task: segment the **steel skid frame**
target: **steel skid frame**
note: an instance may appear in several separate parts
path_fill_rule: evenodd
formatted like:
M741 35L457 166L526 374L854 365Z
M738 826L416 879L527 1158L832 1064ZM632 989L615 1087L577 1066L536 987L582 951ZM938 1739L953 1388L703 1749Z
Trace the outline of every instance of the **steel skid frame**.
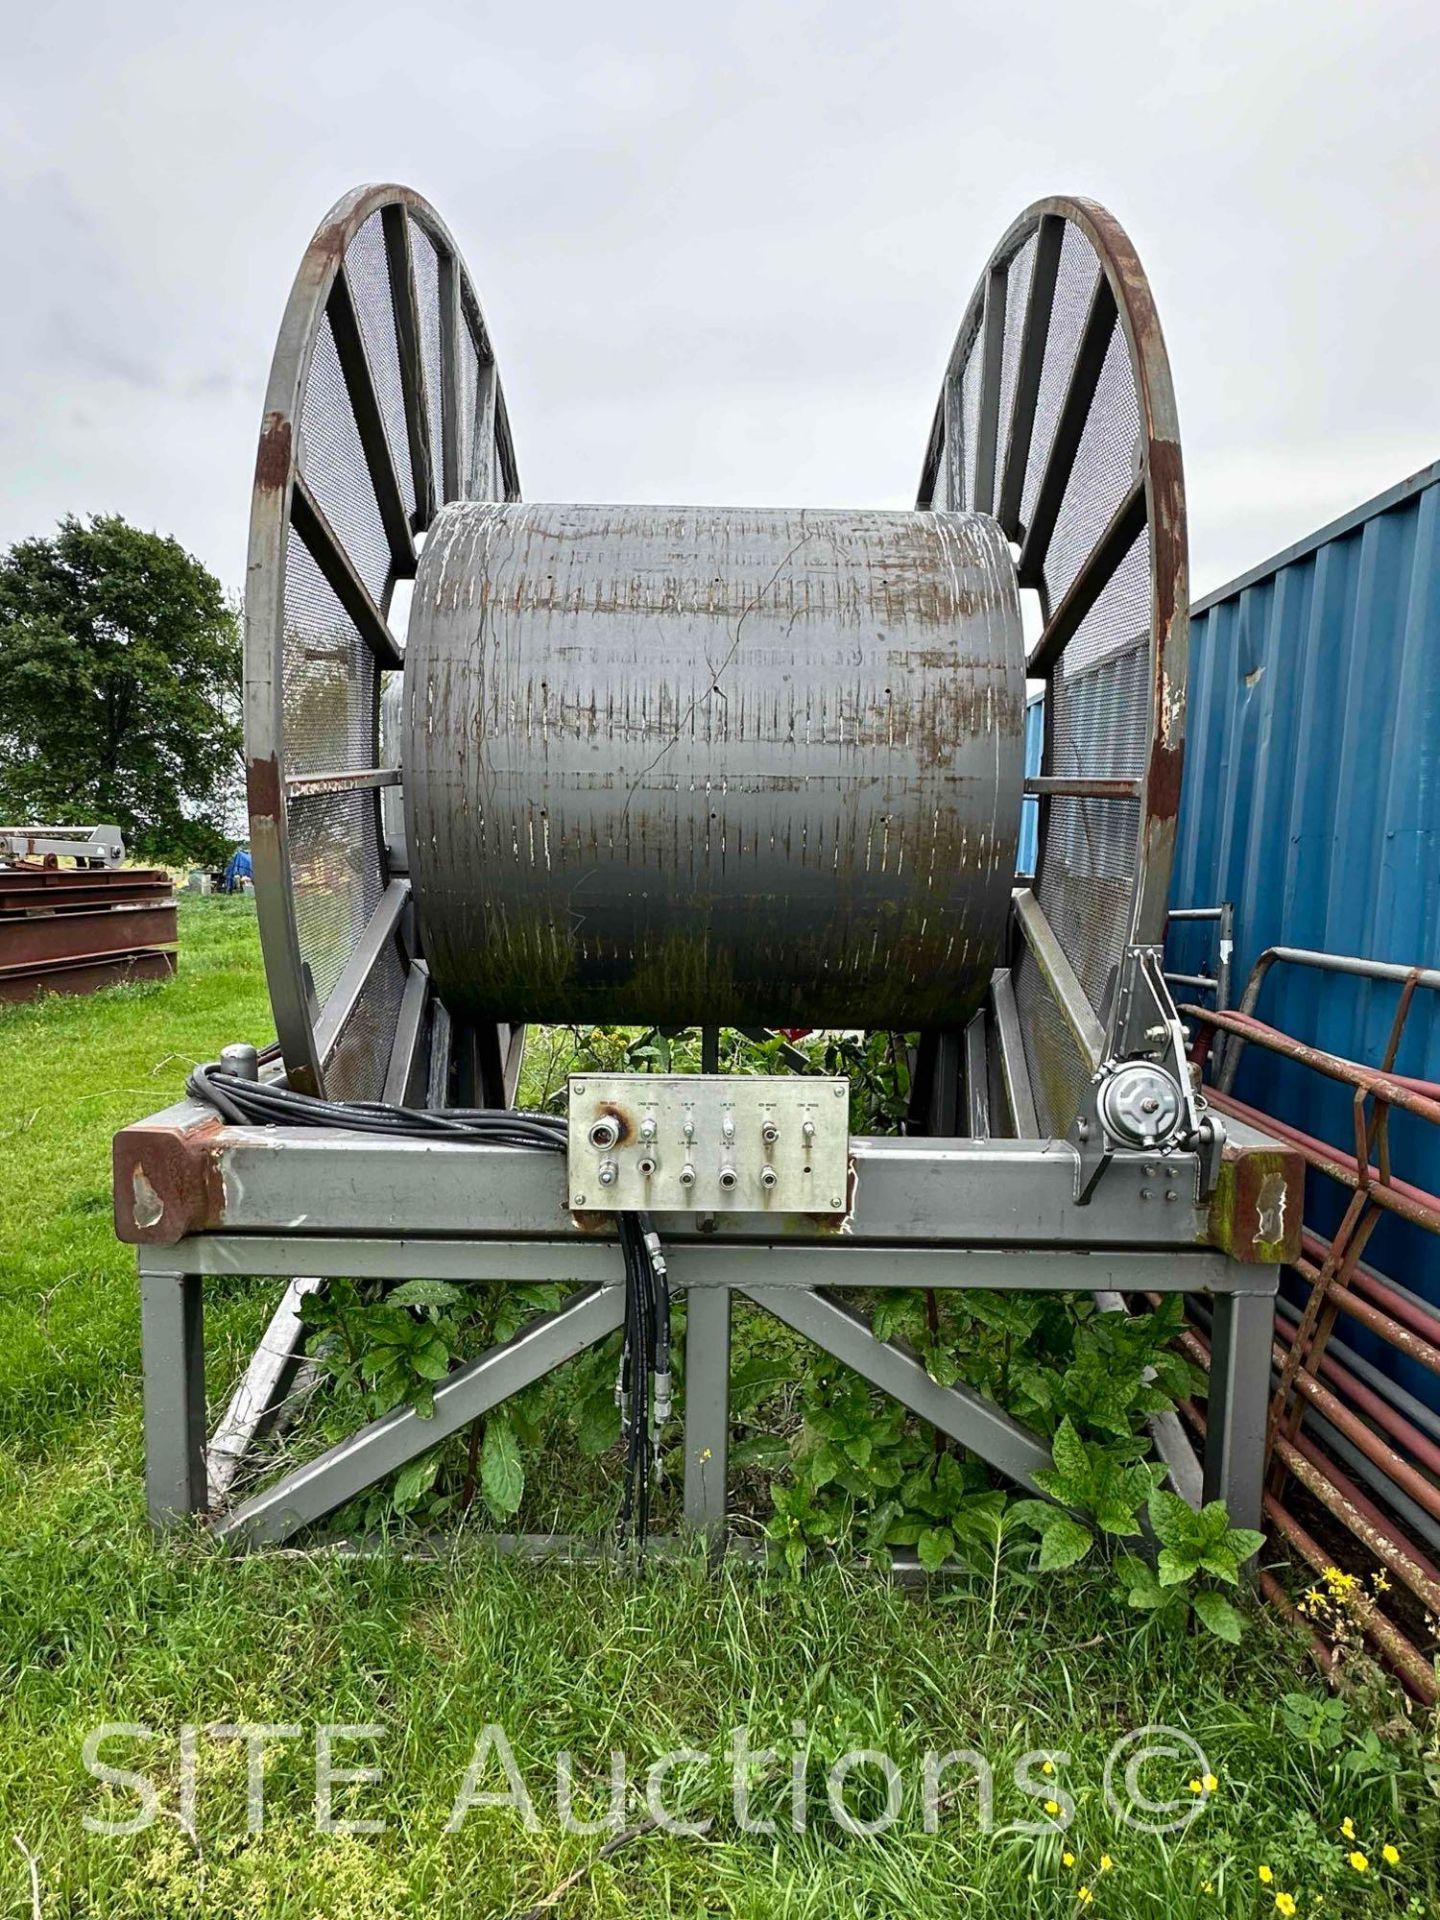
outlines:
M121 1132L114 1154L117 1232L137 1246L141 1292L147 1499L157 1527L203 1513L218 1536L247 1547L280 1543L622 1326L624 1283L611 1217L570 1214L562 1156L469 1143L380 1138L335 1129L228 1127L209 1108L186 1102ZM1118 1154L1080 1205L1081 1156L1068 1141L967 1138L856 1138L852 1143L849 1207L844 1217L660 1214L671 1285L686 1295L684 1521L718 1550L727 1539L731 1311L735 1294L763 1308L1028 1490L1051 1456L1047 1442L966 1386L940 1386L902 1343L881 1341L839 1290L906 1287L1085 1291L1112 1307L1127 1293L1192 1292L1211 1296L1215 1343L1205 1457L1199 1468L1173 1421L1155 1435L1173 1483L1189 1499L1225 1498L1236 1525L1259 1525L1273 1304L1281 1265L1299 1252L1301 1166L1291 1151L1243 1127L1227 1142L1214 1191L1202 1198L1202 1163L1194 1153ZM239 1458L288 1390L299 1358L298 1293L332 1279L563 1282L577 1289L557 1312L538 1315L507 1342L453 1372L435 1388L433 1418L397 1408L234 1506L224 1500ZM213 1441L208 1438L202 1296L209 1276L288 1279L286 1296Z

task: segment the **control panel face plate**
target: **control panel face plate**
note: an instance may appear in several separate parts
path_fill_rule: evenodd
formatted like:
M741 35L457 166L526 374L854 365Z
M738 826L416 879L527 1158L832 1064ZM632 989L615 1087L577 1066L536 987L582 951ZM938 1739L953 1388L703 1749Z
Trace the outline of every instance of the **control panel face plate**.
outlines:
M597 1074L572 1075L568 1084L568 1175L570 1208L587 1211L622 1210L833 1214L845 1210L849 1143L849 1080L842 1078L796 1076Z

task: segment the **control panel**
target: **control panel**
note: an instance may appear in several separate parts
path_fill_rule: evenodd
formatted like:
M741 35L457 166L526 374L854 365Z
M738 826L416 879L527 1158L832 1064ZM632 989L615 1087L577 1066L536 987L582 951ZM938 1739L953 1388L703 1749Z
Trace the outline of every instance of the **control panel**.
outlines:
M568 1176L571 1209L839 1214L846 1206L849 1139L849 1082L843 1078L797 1076L580 1074L568 1082Z

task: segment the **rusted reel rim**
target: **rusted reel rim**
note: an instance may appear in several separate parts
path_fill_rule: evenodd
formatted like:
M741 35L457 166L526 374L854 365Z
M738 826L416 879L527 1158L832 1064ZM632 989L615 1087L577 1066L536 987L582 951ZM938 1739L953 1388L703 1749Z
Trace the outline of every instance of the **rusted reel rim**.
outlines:
M248 803L260 933L277 1034L292 1085L303 1091L323 1092L325 1058L338 1033L338 1013L312 1006L302 964L286 819L285 647L287 546L293 528L370 651L377 689L380 672L403 666L403 650L387 626L394 586L417 571L415 536L425 532L441 504L465 492L460 362L461 342L467 332L493 414L492 456L473 491L480 497L519 498L519 483L503 396L483 314L452 236L432 206L408 188L387 184L356 188L333 206L304 253L285 309L270 370L256 464L247 558L245 710ZM319 504L321 474L308 468L299 428L317 342L327 315L340 352L349 398L390 551L390 570L378 601L371 595L345 545ZM382 215L415 501L410 513L397 475L345 268L349 244L376 211ZM439 274L442 446L434 447L410 231L411 218L435 246ZM369 769L337 769L339 784L369 789L379 815L379 784L372 778L379 755L378 737L371 745ZM394 925L396 888L387 886L383 912ZM371 928L357 950L383 943L384 929ZM354 1004L356 980L337 984L331 1002L342 992Z
M931 509L963 504L996 514L1008 539L1018 547L1020 586L1039 589L1044 628L1028 659L1027 674L1051 681L1063 650L1146 528L1150 528L1150 744L1145 771L1138 781L1094 781L1095 797L1138 797L1141 827L1127 941L1149 945L1163 940L1181 785L1188 641L1188 544L1177 414L1169 362L1150 286L1129 237L1108 210L1088 199L1057 197L1037 201L1012 225L992 255L965 314L949 361L923 467L918 505ZM1118 321L1128 349L1139 412L1139 470L1130 489L1115 501L1100 533L1057 606L1049 606L1042 572L1049 541L1113 328ZM1035 503L1051 493L1049 526L1024 526L1020 511L1060 250L1066 224L1080 229L1101 268ZM1033 235L1037 243L1008 419L999 418L1005 284L1010 262ZM973 351L984 352L977 426L976 499L956 499L960 459L960 383ZM1048 799L1070 786L1052 766L1048 700L1046 740L1039 790L1039 850L1043 865Z

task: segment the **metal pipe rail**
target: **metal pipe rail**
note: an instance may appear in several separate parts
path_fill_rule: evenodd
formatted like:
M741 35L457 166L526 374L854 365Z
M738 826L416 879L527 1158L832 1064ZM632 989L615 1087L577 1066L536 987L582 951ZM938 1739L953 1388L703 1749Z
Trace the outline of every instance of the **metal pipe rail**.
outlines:
M1256 960L1236 1012L1252 1018L1264 983L1275 964L1291 964L1340 975L1395 983L1410 991L1417 987L1440 991L1440 970L1367 959L1363 957L1334 955L1314 950L1277 945L1264 950ZM1218 1090L1229 1094L1233 1087L1246 1034L1238 1032L1226 1051Z
M1431 1373L1440 1373L1440 1312L1363 1263L1361 1256L1378 1219L1389 1213L1432 1233L1440 1233L1440 1196L1401 1178L1392 1165L1388 1116L1392 1107L1440 1126L1440 1086L1393 1070L1415 991L1440 989L1440 970L1276 946L1261 954L1233 1013L1188 1004L1179 1011L1227 1040L1208 1098L1218 1111L1287 1143L1312 1170L1348 1191L1350 1201L1332 1238L1304 1229L1300 1253L1287 1262L1308 1291L1297 1306L1281 1300L1274 1354L1276 1380L1268 1426L1267 1519L1296 1552L1313 1565L1322 1551L1285 1503L1285 1480L1292 1477L1428 1606L1435 1605L1437 1571L1417 1542L1440 1542L1440 1448L1417 1402L1332 1335L1341 1314ZM1402 989L1378 1068L1307 1043L1255 1016L1262 984L1277 963L1395 985ZM1353 1152L1238 1101L1232 1090L1242 1048L1252 1043L1353 1090ZM1365 1614L1366 1633L1419 1697L1435 1699L1434 1677L1427 1658L1376 1605ZM1197 1359L1204 1345L1193 1332L1183 1342ZM1374 1502L1348 1477L1347 1467L1374 1491Z

